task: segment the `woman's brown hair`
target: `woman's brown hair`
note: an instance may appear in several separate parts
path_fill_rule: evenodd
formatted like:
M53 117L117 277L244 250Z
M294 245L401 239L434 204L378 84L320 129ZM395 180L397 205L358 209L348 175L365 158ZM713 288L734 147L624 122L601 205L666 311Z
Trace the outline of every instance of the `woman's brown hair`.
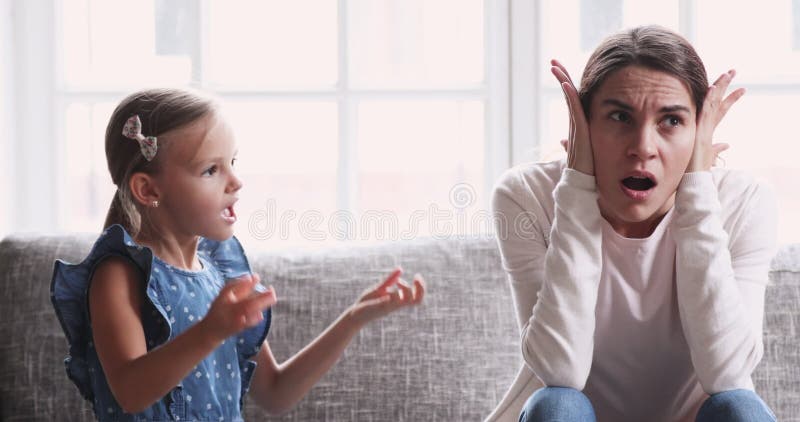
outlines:
M166 151L169 147L170 139L161 135L186 126L215 111L217 107L214 100L198 92L181 89L165 88L163 89L152 89L136 92L123 99L113 112L106 129L105 146L108 167L113 183L118 186L105 220L104 228L114 224L121 224L131 236L136 236L142 228L142 217L140 206L132 196L129 182L132 175L139 172L154 175L162 168ZM158 149L153 161L147 161L142 154L138 142L123 136L123 128L127 120L137 114L141 121L141 129L143 136L156 136Z
M708 89L707 75L703 62L689 42L681 35L659 26L641 26L615 34L605 39L590 56L583 73L579 95L585 113L588 119L593 95L609 75L615 71L630 65L636 65L667 73L675 77L686 85L695 104L697 113L699 114Z

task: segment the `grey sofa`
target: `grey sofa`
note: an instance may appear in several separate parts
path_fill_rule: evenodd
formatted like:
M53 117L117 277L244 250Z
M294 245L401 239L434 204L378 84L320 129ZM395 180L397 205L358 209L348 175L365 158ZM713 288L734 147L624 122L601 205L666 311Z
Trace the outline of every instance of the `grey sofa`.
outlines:
M309 342L366 288L400 263L410 275L418 271L426 277L429 293L422 307L404 310L369 326L356 337L340 361L293 411L280 417L267 417L249 402L245 416L246 420L326 421L480 421L488 415L501 398L522 363L518 347L518 334L511 297L494 240L483 238L437 240L427 239L365 247L342 247L314 253L249 253L251 265L278 292L279 302L273 309L273 325L267 340L280 362ZM0 339L0 421L52 421L93 420L92 411L66 376L62 362L68 346L50 304L49 287L53 261L58 257L74 263L86 256L95 237L90 235L56 236L12 235L0 242ZM766 306L764 358L755 375L758 390L783 422L800 420L800 245L784 247L774 259Z

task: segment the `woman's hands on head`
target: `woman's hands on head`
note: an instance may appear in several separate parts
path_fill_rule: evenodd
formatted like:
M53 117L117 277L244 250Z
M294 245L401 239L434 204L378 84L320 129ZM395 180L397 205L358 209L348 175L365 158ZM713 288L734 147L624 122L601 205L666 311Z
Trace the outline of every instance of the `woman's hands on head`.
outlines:
M219 342L247 328L254 326L263 320L263 311L276 303L277 299L274 289L270 287L267 291L261 292L256 290L256 286L261 282L258 274L248 274L226 283L212 304L208 312L201 322L206 328L207 332L214 341Z
M418 274L414 276L413 282L410 286L400 278L403 272L401 268L397 268L385 280L366 290L350 308L348 313L358 325L362 326L371 321L379 318L401 308L421 303L425 294L425 286L422 277Z
M569 110L570 121L569 136L565 146L567 153L567 166L588 175L594 175L594 166L592 148L590 140L589 129L588 123L577 90L566 69L558 60L551 60L551 71L558 81L564 94Z
M686 172L708 171L711 167L718 154L728 149L729 145L724 143L712 144L713 133L717 126L726 114L730 107L744 95L746 89L740 88L735 90L725 98L725 93L736 73L735 70L730 70L719 77L709 88L703 103L703 107L698 117L694 148Z

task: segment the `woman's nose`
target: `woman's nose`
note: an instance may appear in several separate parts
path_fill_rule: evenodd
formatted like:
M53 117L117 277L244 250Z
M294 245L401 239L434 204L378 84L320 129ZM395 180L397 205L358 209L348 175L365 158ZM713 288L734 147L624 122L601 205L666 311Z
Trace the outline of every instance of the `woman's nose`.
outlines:
M656 146L656 141L657 135L652 129L644 127L646 128L641 128L633 134L633 138L629 144L628 153L629 156L634 156L642 160L653 158L656 154L657 149Z

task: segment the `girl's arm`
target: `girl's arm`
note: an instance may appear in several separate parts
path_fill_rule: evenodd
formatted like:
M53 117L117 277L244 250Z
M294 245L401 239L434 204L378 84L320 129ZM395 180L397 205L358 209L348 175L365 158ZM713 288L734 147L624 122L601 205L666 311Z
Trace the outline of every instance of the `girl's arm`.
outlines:
M94 273L89 292L89 303L94 344L107 381L116 400L126 413L137 413L147 408L167 394L206 356L218 346L230 330L235 330L230 335L258 322L261 310L274 303L274 295L272 291L246 298L255 284L249 281L229 283L225 286L206 317L170 341L148 353L146 346L140 311L143 301L141 285L141 273L122 257L109 257L99 264ZM228 318L208 318L224 312L230 313Z
M398 269L379 285L365 292L354 305L349 308L313 341L285 362L278 365L266 342L256 357L258 365L254 375L251 391L257 403L270 413L285 413L304 397L323 375L337 362L345 348L362 327L367 323L402 307L421 303L424 295L424 285L421 277L416 276L412 288L399 279L402 270ZM394 284L398 288L393 292L388 291Z

